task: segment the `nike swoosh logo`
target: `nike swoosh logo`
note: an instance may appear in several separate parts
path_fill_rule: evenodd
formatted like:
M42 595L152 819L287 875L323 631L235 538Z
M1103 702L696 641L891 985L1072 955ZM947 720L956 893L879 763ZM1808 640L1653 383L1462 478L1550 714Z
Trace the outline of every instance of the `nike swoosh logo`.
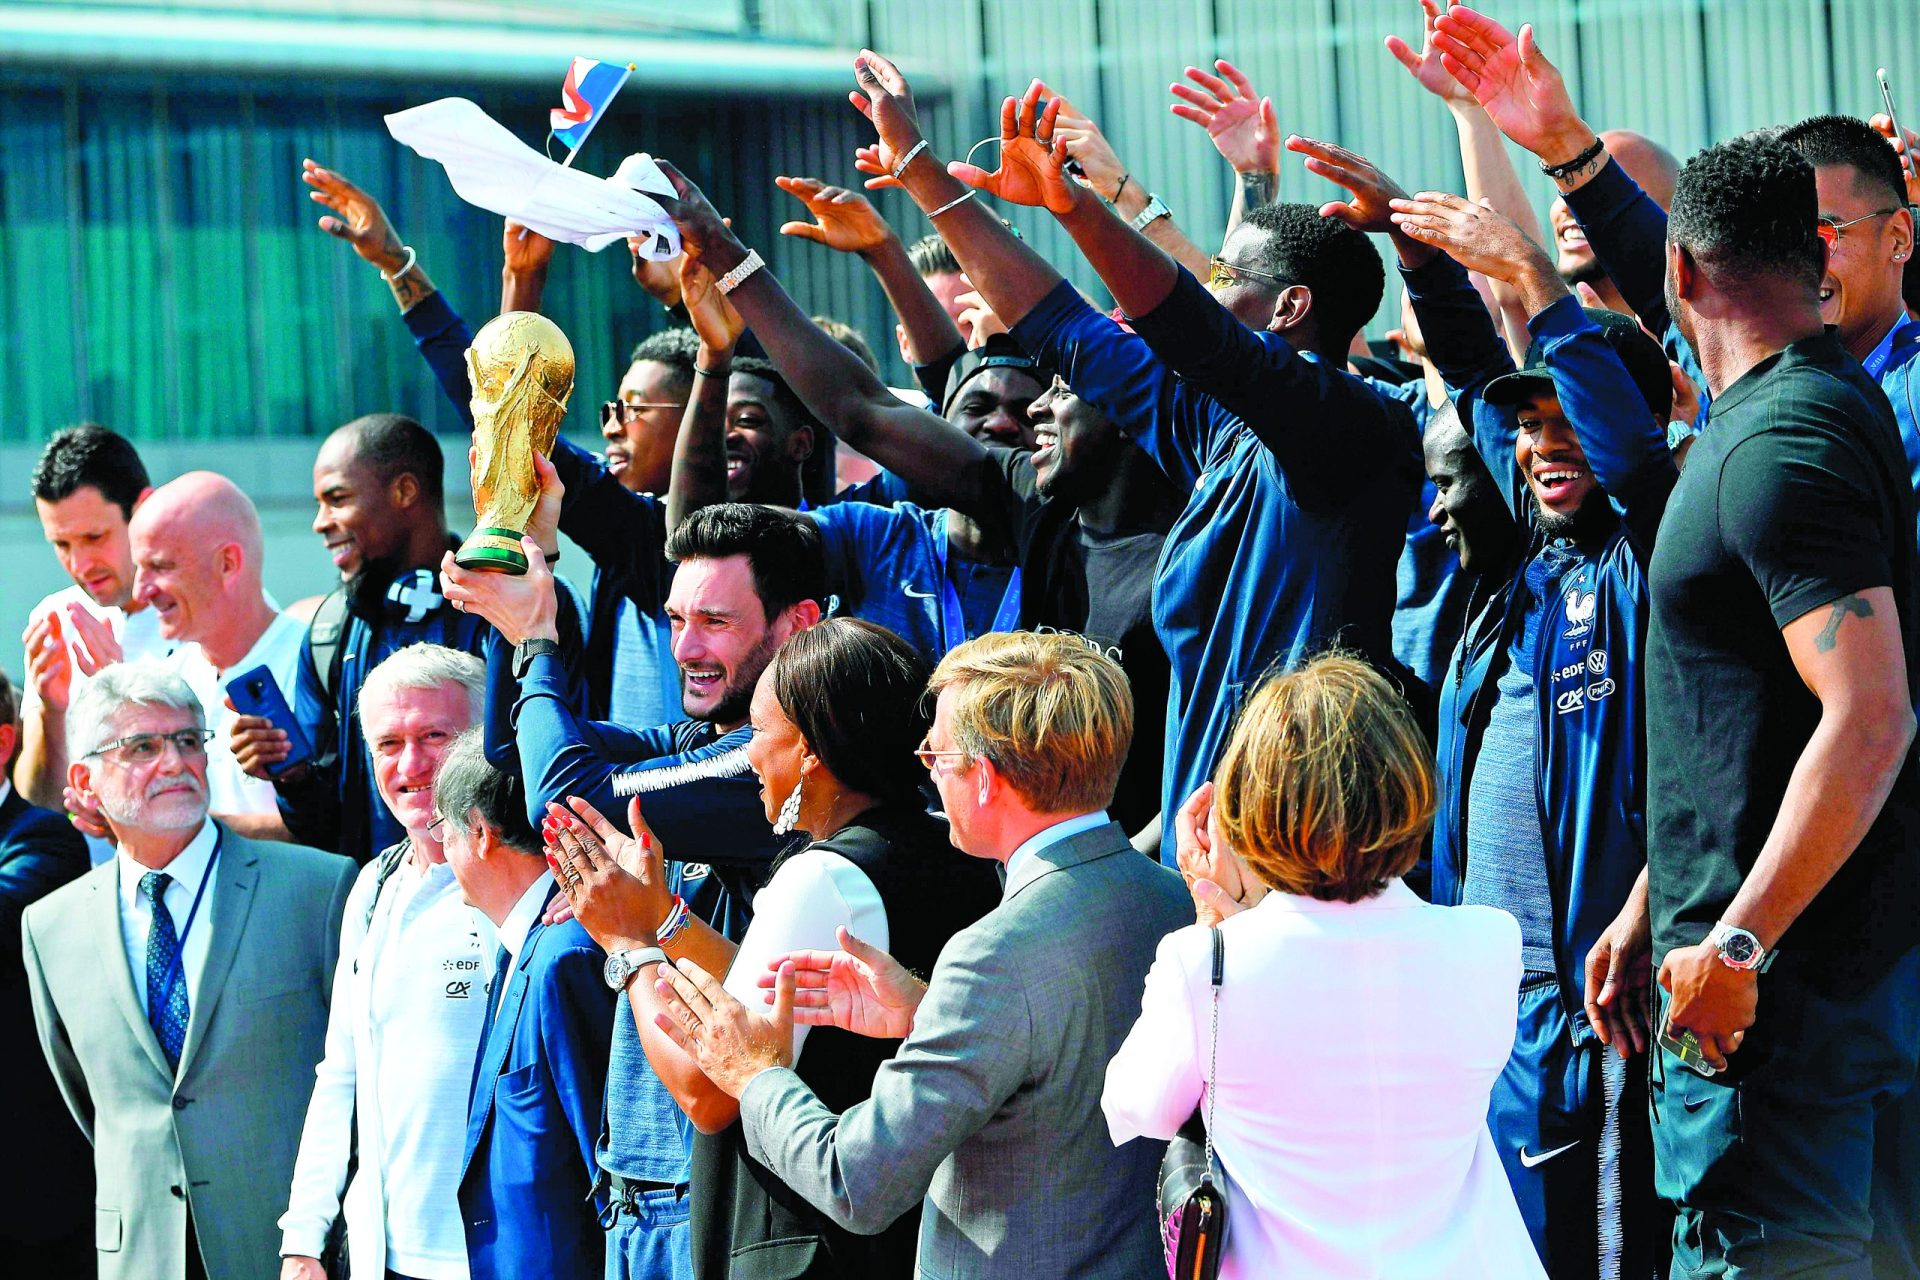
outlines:
M1704 1097L1697 1097L1695 1098L1687 1098L1682 1100L1685 1112L1691 1113L1696 1111L1709 1100Z
M1578 1139L1560 1147L1537 1154L1530 1154L1524 1146L1519 1151L1519 1160L1524 1168L1533 1168L1578 1145Z
M918 591L910 585L903 584L902 587L903 592L907 597L917 599L934 599L934 593Z

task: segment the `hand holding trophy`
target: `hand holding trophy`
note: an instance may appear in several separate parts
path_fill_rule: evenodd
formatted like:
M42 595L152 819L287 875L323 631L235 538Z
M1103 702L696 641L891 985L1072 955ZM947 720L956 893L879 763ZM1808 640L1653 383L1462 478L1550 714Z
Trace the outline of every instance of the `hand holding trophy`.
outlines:
M475 461L471 478L478 524L456 553L456 564L465 569L524 574L528 563L520 545L540 495L532 454L550 455L573 387L576 361L568 339L553 322L534 312L507 312L490 321L476 334L466 356L473 395Z

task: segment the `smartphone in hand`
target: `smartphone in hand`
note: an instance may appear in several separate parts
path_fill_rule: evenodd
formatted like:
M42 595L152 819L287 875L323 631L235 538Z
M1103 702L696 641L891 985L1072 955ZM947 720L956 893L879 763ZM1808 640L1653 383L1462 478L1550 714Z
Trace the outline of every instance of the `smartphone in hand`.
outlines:
M288 735L290 751L285 759L268 767L269 774L277 776L294 767L311 761L315 753L310 740L295 718L269 666L261 665L232 678L225 685L226 694L239 713L263 718Z

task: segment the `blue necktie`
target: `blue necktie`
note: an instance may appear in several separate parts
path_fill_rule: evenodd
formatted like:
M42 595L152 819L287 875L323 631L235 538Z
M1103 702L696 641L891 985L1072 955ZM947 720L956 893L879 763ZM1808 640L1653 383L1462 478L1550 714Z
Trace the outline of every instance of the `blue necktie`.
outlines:
M189 1008L183 962L180 957L180 943L173 920L163 901L164 892L171 878L163 872L149 871L141 879L140 890L152 904L152 917L146 951L147 1009L149 1021L170 1065L177 1069L189 1021Z

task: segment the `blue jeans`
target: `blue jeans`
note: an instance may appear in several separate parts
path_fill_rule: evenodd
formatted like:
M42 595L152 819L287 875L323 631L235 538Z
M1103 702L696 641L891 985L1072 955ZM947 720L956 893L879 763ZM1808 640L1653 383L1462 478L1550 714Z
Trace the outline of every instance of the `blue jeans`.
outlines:
M662 1189L641 1193L631 1208L616 1201L607 1235L606 1280L692 1280L689 1221L690 1203L687 1189Z

